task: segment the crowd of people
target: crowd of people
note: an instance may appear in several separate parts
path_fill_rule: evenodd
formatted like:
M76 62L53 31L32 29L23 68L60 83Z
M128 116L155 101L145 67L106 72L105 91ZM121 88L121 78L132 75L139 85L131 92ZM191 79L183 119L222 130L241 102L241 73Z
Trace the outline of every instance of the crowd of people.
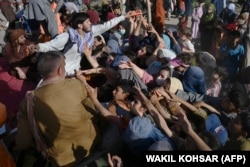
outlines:
M94 9L89 0L0 0L0 52L0 154L6 158L0 158L0 166L88 166L92 165L118 167L123 166L141 166L141 158L145 151L180 151L184 150L213 151L227 150L250 151L250 88L249 67L244 64L247 58L245 45L250 9L250 0L245 0L239 13L235 13L235 3L230 1L188 0L169 1L157 0L151 1L152 12L150 16L145 9L145 1L103 1L101 9ZM173 7L177 7L178 23L175 28L168 27L167 18L176 12ZM100 158L105 161L100 165ZM152 23L148 18L152 16Z

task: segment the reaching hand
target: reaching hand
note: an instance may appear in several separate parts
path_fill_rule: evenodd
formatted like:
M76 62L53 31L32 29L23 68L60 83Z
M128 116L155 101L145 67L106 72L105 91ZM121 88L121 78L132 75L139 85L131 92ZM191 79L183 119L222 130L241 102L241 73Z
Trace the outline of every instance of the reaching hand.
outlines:
M176 123L181 126L185 133L188 133L193 130L191 124L186 115L184 112L178 112L177 118L177 122Z
M31 54L32 53L39 52L40 48L38 44L36 45L32 44L27 47Z
M79 70L77 71L76 69L75 72L76 78L83 82L85 85L86 83L86 79L84 75L83 76L83 71Z
M26 76L26 75L20 67L15 67L15 69L17 72L19 78L23 80L27 79Z
M155 103L156 105L159 100L156 94L152 94L150 97L151 103L155 105Z
M86 45L85 43L84 47L84 51L83 51L86 57L87 56L91 56L92 54L92 48L89 48L87 43Z
M108 162L110 167L122 167L122 161L120 157L116 155L115 155L111 157L110 153L108 153Z
M171 30L167 30L167 35L168 33L169 37L173 38L174 36L172 31Z
M121 64L119 66L120 69L127 69L132 68L132 64L133 65L131 61L127 62L123 61L121 61Z

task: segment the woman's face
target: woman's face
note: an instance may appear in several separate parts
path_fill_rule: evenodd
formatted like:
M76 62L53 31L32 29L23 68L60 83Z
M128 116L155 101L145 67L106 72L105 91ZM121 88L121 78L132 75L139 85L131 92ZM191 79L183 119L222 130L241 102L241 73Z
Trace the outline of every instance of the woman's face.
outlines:
M106 62L106 65L109 66L110 66L110 65L114 59L115 58L111 55L108 55Z
M207 10L208 15L209 14L214 12L213 11L212 7L208 7Z
M134 95L134 100L131 102L130 107L131 112L135 115L139 116L143 116L143 114L145 111L144 107L142 107L142 104L139 98L135 96Z
M96 38L94 38L94 46L97 47L101 45L102 44L103 44L101 39L100 41Z
M139 51L138 49L137 56L140 57L144 56L147 52L146 51L146 47L142 47Z

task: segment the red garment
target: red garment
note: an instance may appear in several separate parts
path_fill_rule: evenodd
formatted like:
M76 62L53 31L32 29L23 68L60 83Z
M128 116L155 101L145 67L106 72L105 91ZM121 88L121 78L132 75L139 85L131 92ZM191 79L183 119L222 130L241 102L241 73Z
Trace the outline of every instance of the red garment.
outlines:
M31 65L30 61L29 51L27 47L31 42L26 40L25 44L23 44L18 52L16 48L14 48L10 42L6 43L5 47L4 48L3 56L7 58L9 62L10 66L10 72L13 72L13 76L15 73L12 71L15 71L15 67L20 67L23 71L25 74L28 70L30 65Z
M162 34L163 32L164 27L165 23L165 12L164 7L163 0L156 0L156 4L155 7L156 5L155 13L153 17L154 17L154 26L156 30L159 34Z
M107 20L110 20L116 17L116 15L114 13L110 12L109 12L107 16Z
M19 108L20 102L24 99L26 92L26 91L34 89L36 85L32 81L24 80L20 80L13 76L9 75L8 71L9 67L9 63L5 57L0 57L0 102L1 102L6 105L7 115L7 126L11 129L16 127L12 127L12 120L16 118L16 114L19 110Z
M97 23L101 20L100 19L98 12L97 12L94 10L87 10L87 12L86 12L89 16L90 22L94 25L99 24Z

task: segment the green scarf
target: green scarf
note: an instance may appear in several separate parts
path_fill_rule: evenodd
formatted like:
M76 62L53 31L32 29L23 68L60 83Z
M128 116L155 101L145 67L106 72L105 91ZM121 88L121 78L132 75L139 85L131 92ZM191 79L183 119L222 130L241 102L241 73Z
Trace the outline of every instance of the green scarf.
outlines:
M204 23L211 21L214 17L215 13L215 8L214 4L210 3L206 5L206 9L207 11L210 7L212 10L210 13L206 12L206 13L202 15L201 22Z

